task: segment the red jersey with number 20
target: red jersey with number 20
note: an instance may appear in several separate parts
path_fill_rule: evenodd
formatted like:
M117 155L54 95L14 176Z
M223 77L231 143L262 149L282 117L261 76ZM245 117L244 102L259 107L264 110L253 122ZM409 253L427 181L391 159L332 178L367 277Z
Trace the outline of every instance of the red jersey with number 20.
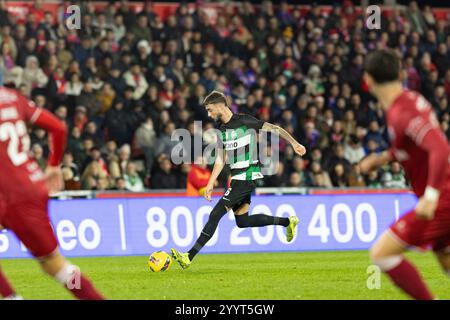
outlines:
M30 139L27 130L28 124L34 124L48 131L49 135L49 144L50 148L49 165L56 165L60 162L65 147L66 139L66 127L62 122L49 112L41 108L37 108L33 102L28 100L17 92L0 86L0 195L6 203L12 203L19 202L27 197L31 197L38 192L47 192L45 185L44 174L40 169L38 165L29 155Z
M404 168L407 175L411 182L412 188L415 194L419 197L423 195L427 186L430 186L441 191L440 200L448 200L450 202L449 192L444 192L450 190L449 163L450 148L447 139L441 130L437 119L433 111L429 102L421 95L413 91L405 90L393 103L386 113L386 117L391 145L390 152L394 159L400 162Z

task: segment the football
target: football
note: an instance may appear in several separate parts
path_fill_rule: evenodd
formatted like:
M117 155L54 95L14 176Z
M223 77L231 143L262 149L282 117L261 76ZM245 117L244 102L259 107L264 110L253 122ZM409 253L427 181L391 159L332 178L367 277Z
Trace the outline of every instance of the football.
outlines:
M171 256L167 253L163 251L159 251L152 253L149 257L148 261L148 265L151 271L156 272L165 271L169 269L173 261Z

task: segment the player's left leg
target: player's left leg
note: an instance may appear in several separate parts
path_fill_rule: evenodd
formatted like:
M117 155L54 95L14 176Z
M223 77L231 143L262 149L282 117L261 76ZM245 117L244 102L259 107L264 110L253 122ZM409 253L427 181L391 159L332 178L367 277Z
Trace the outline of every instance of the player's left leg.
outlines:
M445 241L436 243L435 247L433 249L436 257L441 266L443 271L450 277L450 240Z
M435 253L438 260L444 272L450 277L450 251L448 248L447 251L443 251L437 252Z
M256 182L253 180L249 181L245 180L232 180L232 183L229 189L225 194L223 198L225 200L227 207L232 208L235 215L236 223L238 227L242 228L255 227L259 227L271 225L281 225L287 228L287 240L292 241L295 231L295 227L299 221L295 216L288 218L271 216L263 214L248 215L249 207L251 203L251 196L256 187Z
M422 300L432 300L433 297L419 273L413 265L409 261L404 258L403 254L407 248L407 244L398 239L391 229L390 229L383 233L379 240L376 242L370 250L370 256L373 263L389 276L394 283L396 285L409 295L415 299Z
M287 229L286 233L288 242L292 241L295 234L295 229L298 223L298 219L295 215L288 218L272 216L263 214L259 214L249 215L249 211L250 203L246 202L241 205L233 209L236 221L236 225L240 228L257 227L261 227L271 225L280 225L286 227Z
M236 219L236 223L239 228L258 227L266 226L271 225L281 225L285 227L289 226L289 218L279 217L262 214L249 215L249 211L250 203L244 203L233 211Z

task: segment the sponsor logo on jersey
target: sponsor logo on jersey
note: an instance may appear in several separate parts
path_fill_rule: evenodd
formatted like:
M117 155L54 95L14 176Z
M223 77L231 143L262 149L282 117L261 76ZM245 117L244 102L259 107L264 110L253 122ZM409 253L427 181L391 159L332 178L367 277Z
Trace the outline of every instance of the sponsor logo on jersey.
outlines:
M234 149L236 149L238 146L238 142L236 141L233 141L229 142L225 142L225 150Z
M0 120L2 121L13 120L18 118L18 113L16 108L14 107L7 107L0 110Z

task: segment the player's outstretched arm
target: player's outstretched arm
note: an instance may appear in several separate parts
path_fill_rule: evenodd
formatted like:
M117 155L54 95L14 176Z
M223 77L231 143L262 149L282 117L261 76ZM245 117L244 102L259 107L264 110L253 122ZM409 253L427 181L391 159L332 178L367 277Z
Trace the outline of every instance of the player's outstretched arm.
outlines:
M306 149L303 145L298 142L284 129L279 126L267 122L266 121L262 127L262 131L263 130L276 133L284 139L291 144L295 152L301 156L302 156L306 153Z
M34 122L34 124L48 132L48 136L50 152L48 161L48 165L53 167L59 165L62 159L64 151L66 146L67 138L67 127L65 123L60 120L50 112L42 108L41 111Z
M211 201L212 193L212 192L214 188L214 184L216 180L220 174L226 163L226 153L224 149L222 148L217 148L217 155L213 169L210 178L206 187L205 190L204 196L206 200Z
M360 166L361 173L366 174L371 171L380 167L388 163L392 160L392 154L388 151L384 151L383 153L377 154L373 153L366 157L359 163L359 168Z

